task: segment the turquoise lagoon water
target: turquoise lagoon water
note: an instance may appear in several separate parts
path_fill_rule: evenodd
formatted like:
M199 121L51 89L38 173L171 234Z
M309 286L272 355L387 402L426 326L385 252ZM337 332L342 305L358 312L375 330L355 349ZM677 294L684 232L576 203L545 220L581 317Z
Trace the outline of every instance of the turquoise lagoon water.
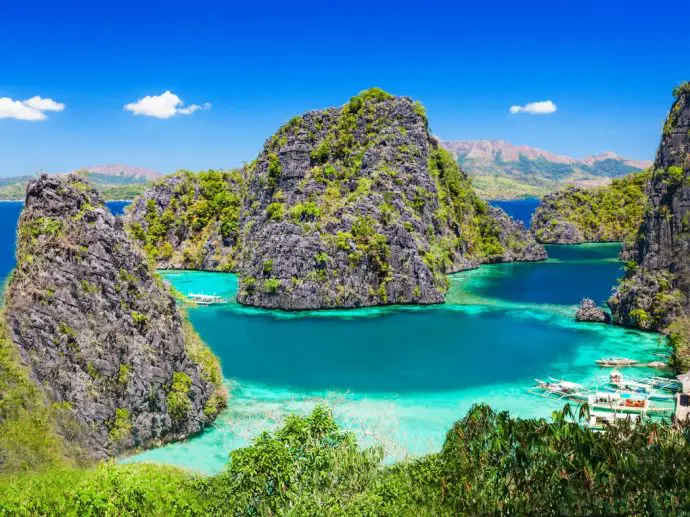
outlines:
M578 323L573 320L577 302L585 295L603 303L622 270L617 258L618 245L598 244L547 248L551 258L546 262L492 265L450 276L452 282L445 305L426 307L394 307L289 313L244 307L234 302L238 279L232 274L189 272L167 272L163 274L181 293L202 292L224 296L234 301L224 306L191 308L189 312L195 328L220 358L230 395L229 405L212 427L192 439L145 452L122 460L168 463L207 473L219 472L226 465L229 450L246 445L262 430L277 428L289 413L306 414L316 403L328 402L340 424L355 432L363 445L382 444L390 461L439 450L447 430L474 404L483 402L521 417L547 417L564 403L527 394L535 379L553 377L588 383L607 373L593 363L602 356L619 355L649 360L664 351L657 335L610 326Z

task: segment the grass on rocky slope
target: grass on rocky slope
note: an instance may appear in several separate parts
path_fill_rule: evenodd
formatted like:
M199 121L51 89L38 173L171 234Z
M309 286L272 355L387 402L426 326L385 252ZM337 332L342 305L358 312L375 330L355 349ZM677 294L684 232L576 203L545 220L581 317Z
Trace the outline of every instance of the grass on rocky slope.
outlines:
M30 471L46 469L71 462L67 459L70 455L63 437L56 432L56 423L62 418L66 418L65 408L60 405L47 403L43 394L30 378L28 370L22 363L17 350L9 337L4 315L0 311L0 472L13 472Z

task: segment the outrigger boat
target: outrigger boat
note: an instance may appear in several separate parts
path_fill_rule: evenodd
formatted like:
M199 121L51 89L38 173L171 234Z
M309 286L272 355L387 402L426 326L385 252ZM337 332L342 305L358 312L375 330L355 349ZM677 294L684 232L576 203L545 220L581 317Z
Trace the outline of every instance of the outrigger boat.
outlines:
M199 305L208 305L221 304L225 303L225 299L219 296L213 295L197 294L193 293L189 293L188 298Z
M595 410L608 411L618 413L629 413L646 414L649 410L649 402L647 398L643 398L623 397L620 393L601 392L597 392L588 396L587 402L590 410Z
M610 373L608 384L618 393L629 396L636 395L642 395L652 400L667 401L671 401L675 398L673 394L660 391L649 384L630 379L626 379L617 369Z
M677 379L655 376L650 377L630 378L635 382L646 385L659 390L664 390L673 393L680 391L682 387L681 383Z
M605 430L607 426L623 420L631 422L633 424L639 423L641 419L641 415L637 414L627 414L600 412L591 411L588 421L582 424L583 426L595 431L601 431Z
M549 379L549 381L543 381L539 379L535 379L537 385L529 390L530 393L542 396L556 396L560 398L565 398L577 401L586 401L589 393L589 391L580 384L563 380Z
M648 413L662 413L673 412L672 408L650 404L649 399L645 397L638 397L616 392L597 392L588 396L587 402L590 410L596 410L607 411L617 413L634 413L644 415Z
M614 367L635 366L639 364L639 361L626 358L610 357L601 359L595 361L598 366L603 367Z

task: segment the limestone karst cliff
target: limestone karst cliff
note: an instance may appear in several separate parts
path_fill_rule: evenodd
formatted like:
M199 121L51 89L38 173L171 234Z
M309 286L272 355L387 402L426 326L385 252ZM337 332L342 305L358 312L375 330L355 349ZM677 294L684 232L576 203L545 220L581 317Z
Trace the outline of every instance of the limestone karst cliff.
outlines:
M491 262L546 259L546 252L523 226L475 196L469 179L431 135L423 106L407 97L395 97L375 88L353 97L344 107L310 112L292 119L267 141L257 159L239 171L220 174L209 188L208 172L196 177L187 173L167 178L134 202L126 218L131 234L141 241L159 266L234 271L240 274L239 301L244 304L292 310L365 306L398 303L441 303L448 284L446 274Z
M345 106L307 113L293 119L268 140L258 158L248 168L245 207L242 216L242 248L237 261L241 279L239 302L268 308L305 309L364 306L391 303L441 303L447 284L446 274L489 262L544 259L545 252L526 231L497 209L492 209L475 195L468 178L457 167L451 156L431 137L423 107L406 97L395 97L374 88L352 98Z
M103 458L131 448L145 447L185 437L197 432L212 421L225 402L218 362L197 336L178 307L175 298L154 271L149 268L146 257L126 236L121 220L110 213L95 190L77 176L55 177L42 176L28 184L25 205L18 226L17 265L7 286L4 312L8 337L24 370L48 405L61 407L63 419L56 423L60 435L67 436L91 458Z
M664 329L671 321L687 312L690 298L690 279L688 265L690 258L690 185L688 181L690 170L690 83L685 83L674 91L675 101L667 118L653 168L652 176L647 188L650 206L639 229L634 246L629 252L633 259L628 265L625 279L620 284L609 302L615 321L622 324L637 326L647 329Z

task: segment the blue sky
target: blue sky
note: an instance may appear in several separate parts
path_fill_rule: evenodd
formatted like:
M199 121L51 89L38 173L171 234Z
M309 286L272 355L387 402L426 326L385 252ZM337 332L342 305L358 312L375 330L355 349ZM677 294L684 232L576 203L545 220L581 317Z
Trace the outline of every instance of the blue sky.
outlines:
M94 2L4 3L0 27L0 97L19 102L38 96L64 104L63 111L43 111L46 120L34 121L0 118L0 176L61 171L94 164L123 163L169 172L179 169L229 168L253 159L267 138L287 119L304 111L341 104L364 88L375 86L422 101L427 108L433 133L445 139L504 139L578 157L610 149L629 158L652 159L674 86L690 78L690 41L682 32L683 3L619 1L561 2L543 2L285 2ZM184 106L210 104L210 108L160 119L125 110L124 105L168 91L180 98ZM550 115L509 114L510 106L546 100L554 102L558 110Z

